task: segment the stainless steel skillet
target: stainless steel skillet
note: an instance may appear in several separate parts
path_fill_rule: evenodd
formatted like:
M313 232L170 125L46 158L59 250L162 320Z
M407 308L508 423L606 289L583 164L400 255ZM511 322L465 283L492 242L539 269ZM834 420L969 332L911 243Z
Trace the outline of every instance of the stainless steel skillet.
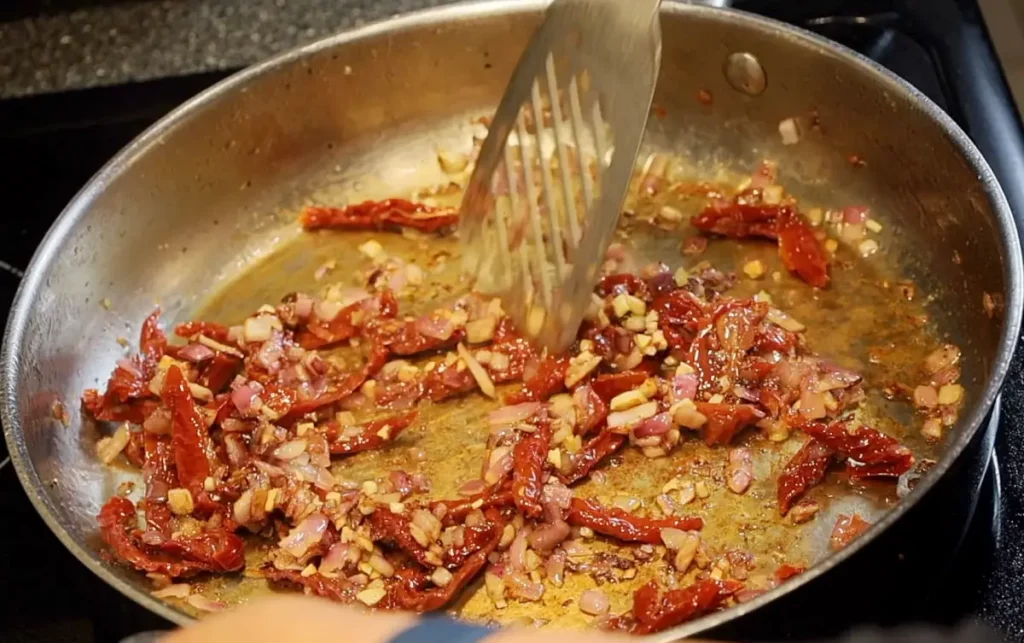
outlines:
M531 2L480 2L424 12L328 39L245 71L187 103L141 136L101 171L70 204L38 250L11 312L3 353L3 419L7 440L22 482L45 520L79 559L123 593L174 622L187 622L189 616L150 597L144 578L107 564L100 556L94 518L101 503L128 474L103 468L92 455L95 437L75 415L69 428L53 418L54 401L73 409L82 390L103 381L121 352L114 338L130 335L158 299L169 319L186 319L219 287L296 234L293 209L305 202L400 194L443 180L433 161L437 148L465 142L470 118L493 106L543 4ZM806 200L869 203L894 233L884 259L937 298L930 310L941 331L963 346L969 406L941 448L939 462L911 495L854 546L816 566L803 581L828 572L893 523L949 469L973 435L1000 387L1021 321L1021 252L1006 203L987 165L961 131L932 103L901 81L855 54L795 29L746 14L667 3L663 9L664 63L656 101L666 116L652 120L648 148L682 150L700 164L749 169L766 156L778 158L788 186ZM793 583L732 610L690 623L664 636L675 637L696 632L755 609L800 584ZM780 144L778 122L794 116L819 123L821 129L792 148ZM990 318L981 304L985 292L1002 304ZM710 107L695 99L702 89L714 97ZM859 169L847 162L852 153L866 161Z

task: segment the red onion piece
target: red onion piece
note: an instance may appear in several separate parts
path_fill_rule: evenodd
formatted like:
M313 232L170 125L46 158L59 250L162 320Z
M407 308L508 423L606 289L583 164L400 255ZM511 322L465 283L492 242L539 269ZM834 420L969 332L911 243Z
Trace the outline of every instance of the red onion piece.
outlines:
M334 544L322 560L319 567L319 572L324 573L330 573L342 570L349 563L353 563L359 559L360 554L358 546L354 543L343 543L339 542Z
M388 479L394 487L397 492L400 493L403 498L409 495L413 490L413 485L410 476L403 471L399 470L395 470L389 473Z
M335 482L333 476L328 469L322 467L318 467L317 474L313 482L315 487L323 491L330 491L333 489Z
M414 323L414 328L424 336L443 341L449 339L455 331L455 324L451 319L445 316L434 314L429 314L419 317Z
M313 310L314 301L309 296L303 293L297 293L295 301L295 311L296 315L300 320L304 320L308 319Z
M519 572L512 572L505 574L504 579L506 585L512 596L527 601L535 601L540 600L544 593L544 585L530 581L528 577Z
M184 599L190 596L191 590L191 586L186 583L175 583L167 586L161 589L153 591L152 595L157 598L173 598Z
M749 487L753 479L753 455L749 449L742 447L729 449L728 458L728 463L726 473L728 488L735 493L740 494L744 493Z
M223 610L226 606L224 603L210 599L200 594L193 594L188 596L187 600L190 605L195 608L202 611L215 612Z
M483 475L483 481L488 485L492 485L496 484L505 478L512 470L514 462L512 449L507 447L498 447L498 449L502 449L503 453L501 454L490 463Z
M320 513L314 513L303 520L295 527L291 529L288 535L279 542L279 546L296 558L300 558L306 554L310 548L320 542L329 524L327 517Z
M492 426L500 426L512 424L526 420L538 412L542 407L541 402L527 402L520 404L502 407L488 414L488 423Z
M662 435L668 432L672 427L671 414L667 412L662 412L646 420L637 427L634 431L634 435L639 438Z
M529 528L521 528L518 532L511 545L509 551L509 562L510 566L513 570L522 571L526 569L526 561L527 541L529 534Z
M535 549L541 551L549 551L555 548L569 536L571 529L567 523L561 520L559 520L553 523L540 526L532 531L528 538L529 544Z
M477 495L485 491L488 486L486 482L482 480L472 480L462 485L458 490L459 495L466 496L472 496Z
M431 489L431 484L429 479L425 474L419 473L415 473L410 476L410 480L412 485L413 490L419 493L428 493Z
M596 616L607 613L610 608L610 601L607 595L600 590L592 589L583 592L580 597L579 606L581 611L587 614Z
M698 379L695 373L676 374L672 381L672 388L675 401L686 399L692 399L697 391L698 383Z
M258 395L262 387L257 382L249 382L233 390L231 394L231 401L242 415L248 415L253 408L253 401Z
M140 379L145 378L145 373L136 365L134 361L128 358L122 358L117 361L117 367L127 371L135 377Z
M283 344L283 334L275 329L272 333L270 338L261 345L259 349L253 357L253 361L264 368L269 372L273 374L278 372L281 367L280 361L285 355Z
M560 551L564 551L567 556L582 556L588 554L589 550L579 542L575 540L568 540L563 543Z
M292 460L305 453L308 445L307 441L303 439L296 439L285 443L277 447L273 452L274 457L281 460Z
M229 433L224 435L223 440L229 463L234 467L238 467L244 465L248 458L248 451L242 437L236 434Z
M564 581L564 574L565 564L567 556L565 552L560 549L552 553L545 566L545 574L548 579L557 586L561 586Z
M549 482L543 487L542 494L542 503L546 504L550 503L555 505L561 509L567 509L571 503L573 496L572 490L560 483L554 480Z
M214 357L216 353L211 349L203 344L193 343L182 347L178 352L179 356L193 363L199 363Z
M271 477L282 477L287 475L287 472L281 468L261 460L254 460L253 465L263 473Z

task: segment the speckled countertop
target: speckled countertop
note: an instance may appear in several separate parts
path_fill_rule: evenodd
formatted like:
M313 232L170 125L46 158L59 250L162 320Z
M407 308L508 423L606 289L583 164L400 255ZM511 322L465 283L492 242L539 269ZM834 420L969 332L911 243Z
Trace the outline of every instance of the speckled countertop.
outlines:
M241 67L302 44L356 26L409 11L447 3L453 0L158 0L121 3L0 23L0 98L11 97Z

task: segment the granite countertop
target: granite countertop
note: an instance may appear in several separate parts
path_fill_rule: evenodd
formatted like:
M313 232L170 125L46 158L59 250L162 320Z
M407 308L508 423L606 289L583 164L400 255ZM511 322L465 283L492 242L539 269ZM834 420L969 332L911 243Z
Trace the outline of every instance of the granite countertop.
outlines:
M333 33L409 11L448 3L453 0L151 0L104 5L0 23L0 98L6 98L242 67Z

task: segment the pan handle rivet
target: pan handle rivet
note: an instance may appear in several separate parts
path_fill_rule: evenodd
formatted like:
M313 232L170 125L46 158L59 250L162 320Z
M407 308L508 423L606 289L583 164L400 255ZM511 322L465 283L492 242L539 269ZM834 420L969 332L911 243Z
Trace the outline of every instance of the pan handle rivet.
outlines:
M764 92L767 86L767 77L764 69L756 57L748 52L734 52L727 57L723 70L726 78L730 85L739 92L752 96L756 96Z

